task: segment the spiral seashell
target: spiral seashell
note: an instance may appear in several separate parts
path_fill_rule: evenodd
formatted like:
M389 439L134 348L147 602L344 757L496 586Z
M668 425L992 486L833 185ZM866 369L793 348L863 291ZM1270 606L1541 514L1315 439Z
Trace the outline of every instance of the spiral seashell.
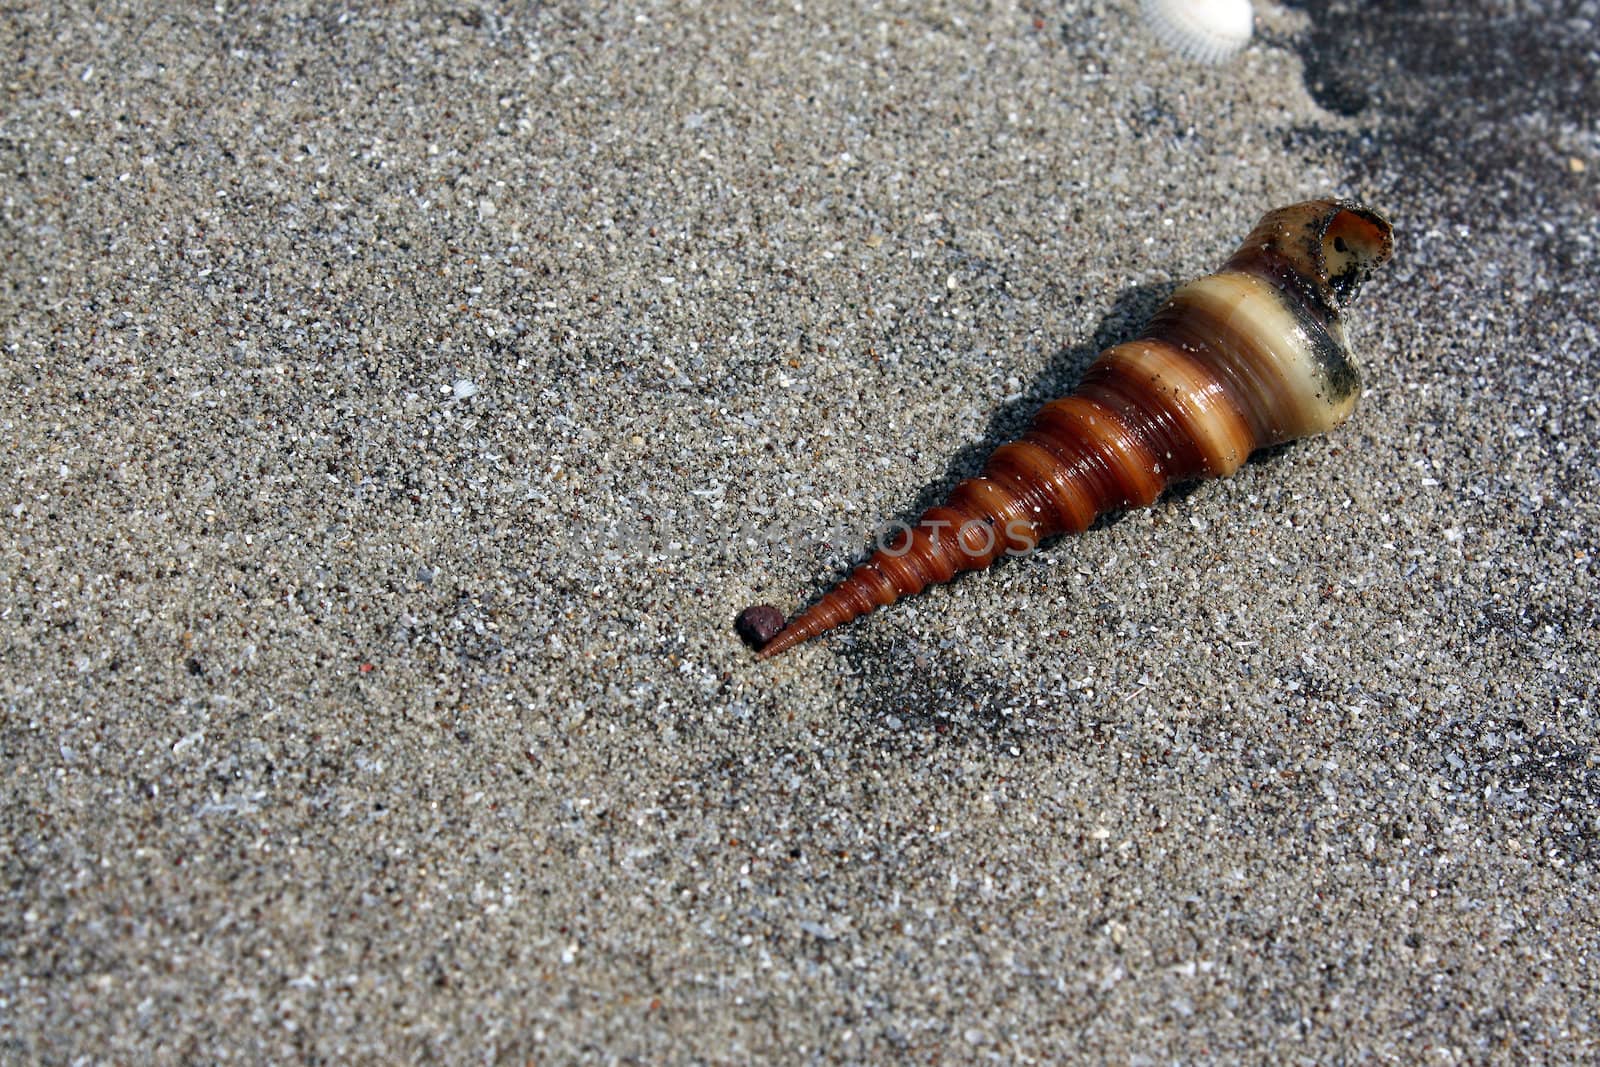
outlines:
M1238 53L1251 39L1253 27L1253 12L1250 0L1142 0L1141 8L1147 24L1155 36L1171 49L1200 62L1218 64Z
M1254 450L1333 429L1351 414L1360 392L1359 377L1340 317L1359 288L1393 253L1392 227L1382 215L1355 202L1323 199L1275 210L1263 218L1219 272L1179 287L1155 315L1141 338L1107 349L1088 370L1075 394L1044 405L1023 437L994 451L981 475L959 483L950 495L769 640L758 653L763 659L963 571L986 567L1004 553L1021 554L1056 534L1083 532L1103 512L1150 505L1172 484L1232 474Z

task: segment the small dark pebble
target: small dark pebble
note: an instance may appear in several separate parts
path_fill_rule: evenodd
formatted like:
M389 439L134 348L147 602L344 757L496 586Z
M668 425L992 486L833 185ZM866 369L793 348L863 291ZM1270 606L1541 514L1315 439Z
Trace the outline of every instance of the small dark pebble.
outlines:
M784 627L785 617L780 610L770 605L756 605L747 608L739 614L735 622L735 628L741 638L754 649L759 650L767 644Z

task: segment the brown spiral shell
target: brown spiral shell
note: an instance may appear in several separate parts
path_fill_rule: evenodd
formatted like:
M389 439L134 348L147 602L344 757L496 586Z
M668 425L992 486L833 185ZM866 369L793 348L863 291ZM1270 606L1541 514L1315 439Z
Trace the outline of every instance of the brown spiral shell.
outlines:
M1221 270L1180 287L1157 312L1141 338L1107 349L1088 370L1075 393L1044 405L1023 437L995 450L981 475L959 483L948 497L771 638L758 653L765 658L965 570L984 568L1005 552L1026 552L1050 536L1083 532L1102 512L1150 505L1172 484L1231 474L1257 449L1333 429L1351 414L1361 385L1340 317L1359 288L1393 253L1392 227L1382 215L1353 201L1322 199L1281 208L1264 216Z

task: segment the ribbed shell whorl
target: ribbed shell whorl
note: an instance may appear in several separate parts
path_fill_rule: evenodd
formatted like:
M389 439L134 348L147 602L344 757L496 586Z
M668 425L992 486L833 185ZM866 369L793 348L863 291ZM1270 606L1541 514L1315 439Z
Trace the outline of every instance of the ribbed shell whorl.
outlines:
M1173 483L1232 474L1254 450L1332 429L1352 414L1361 384L1340 317L1359 288L1392 254L1392 229L1382 215L1353 201L1308 201L1271 212L1254 228L1220 271L1182 286L1164 303L1140 338L1108 349L1091 365L1075 394L1044 405L1023 438L995 450L981 476L965 480L894 543L883 548L760 649L763 658L963 571L987 565L1004 553L1027 551L1047 537L1084 531L1103 512L1151 504Z

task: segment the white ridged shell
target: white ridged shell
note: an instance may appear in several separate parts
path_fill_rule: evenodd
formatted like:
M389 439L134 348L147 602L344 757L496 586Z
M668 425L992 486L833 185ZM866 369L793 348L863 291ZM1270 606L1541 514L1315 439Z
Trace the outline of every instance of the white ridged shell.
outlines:
M1142 0L1142 11L1151 31L1167 46L1193 59L1212 64L1221 63L1241 50L1250 41L1253 25L1253 12L1250 0Z

